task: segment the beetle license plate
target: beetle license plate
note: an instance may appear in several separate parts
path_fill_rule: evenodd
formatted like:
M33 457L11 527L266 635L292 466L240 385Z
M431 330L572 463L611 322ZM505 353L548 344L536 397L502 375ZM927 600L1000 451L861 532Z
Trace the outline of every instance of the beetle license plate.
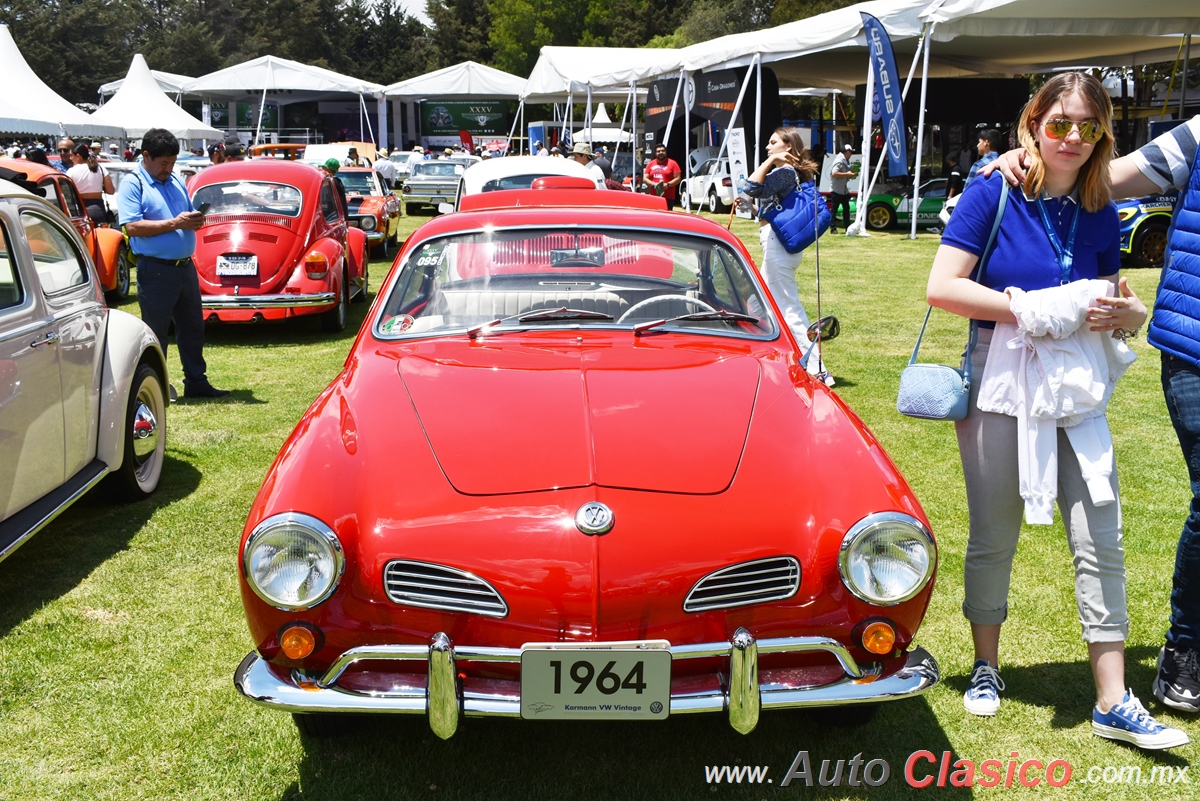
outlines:
M226 254L217 256L216 263L216 275L237 277L258 276L257 255L253 254Z
M658 720L668 718L670 709L671 656L667 640L594 643L530 643L523 646L521 658L521 714L524 719L625 719Z

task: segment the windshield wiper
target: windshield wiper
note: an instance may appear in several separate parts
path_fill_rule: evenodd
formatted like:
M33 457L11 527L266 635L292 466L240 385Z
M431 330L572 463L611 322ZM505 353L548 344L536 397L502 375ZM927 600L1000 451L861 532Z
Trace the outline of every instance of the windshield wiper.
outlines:
M692 313L671 318L652 321L636 325L633 329L635 336L639 336L644 333L671 323L691 321L721 321L730 323L743 322L754 324L758 322L758 318L745 314L733 312L722 309L718 310Z
M613 316L606 313L588 310L561 307L556 309L547 309L531 312L526 312L494 320L474 326L468 329L467 334L470 339L474 339L489 328L514 320L521 323L569 320L592 320L613 321Z

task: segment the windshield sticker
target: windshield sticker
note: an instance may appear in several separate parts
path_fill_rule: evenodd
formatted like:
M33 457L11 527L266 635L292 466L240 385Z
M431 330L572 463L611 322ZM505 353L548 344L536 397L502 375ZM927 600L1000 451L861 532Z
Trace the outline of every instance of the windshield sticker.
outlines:
M390 334L401 333L410 329L416 320L410 315L404 314L386 320L380 327L381 334Z

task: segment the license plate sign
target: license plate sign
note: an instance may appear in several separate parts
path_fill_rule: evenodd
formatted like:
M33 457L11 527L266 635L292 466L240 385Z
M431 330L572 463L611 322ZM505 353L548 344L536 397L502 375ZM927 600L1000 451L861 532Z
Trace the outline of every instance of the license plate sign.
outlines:
M668 718L670 706L671 655L667 641L632 641L601 643L533 643L523 646L521 662L521 714L524 719L582 720L603 719L632 720L659 720Z
M216 263L216 276L244 277L248 276L253 277L258 275L257 254L226 254L217 256Z

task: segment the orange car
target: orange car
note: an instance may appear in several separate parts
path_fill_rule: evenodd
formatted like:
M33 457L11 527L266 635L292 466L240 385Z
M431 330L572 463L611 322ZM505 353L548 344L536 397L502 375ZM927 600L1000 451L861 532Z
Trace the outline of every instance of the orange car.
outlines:
M364 231L374 256L385 257L389 255L391 245L400 246L402 239L400 228L401 207L400 201L394 193L384 187L377 173L370 167L342 167L336 176L342 181L347 193L347 212L349 224Z
M107 299L113 305L129 297L133 259L120 231L113 228L95 227L88 215L82 198L74 182L66 175L53 168L28 161L0 158L0 166L22 173L44 191L46 199L57 206L73 224L86 244Z

